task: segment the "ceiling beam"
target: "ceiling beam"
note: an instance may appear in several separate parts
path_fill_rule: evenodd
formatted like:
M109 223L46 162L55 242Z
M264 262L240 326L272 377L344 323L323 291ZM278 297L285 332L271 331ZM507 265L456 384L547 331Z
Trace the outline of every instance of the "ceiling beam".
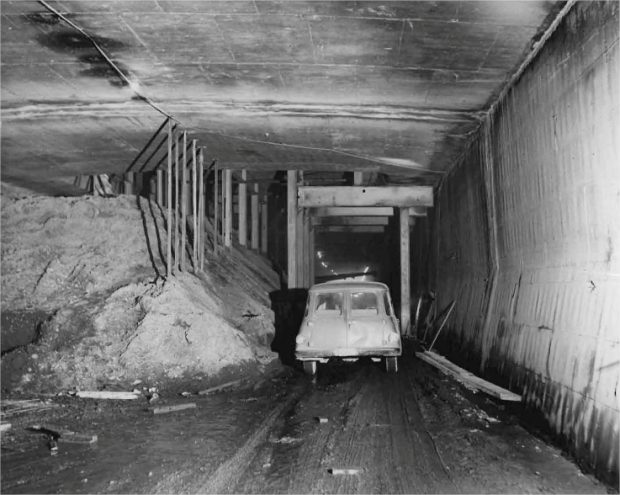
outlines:
M384 226L388 225L388 217L372 216L362 217L364 216L350 217L313 217L312 220L313 225L318 226L326 226L330 225L337 226Z
M429 186L392 186L374 187L352 186L299 186L298 191L299 207L344 207L348 206L369 207L378 207L387 206L392 207L433 206L433 188Z
M346 226L328 225L326 226L318 225L314 227L320 232L329 233L346 233L360 234L362 233L371 234L384 233L384 227L382 226L371 225L365 226Z

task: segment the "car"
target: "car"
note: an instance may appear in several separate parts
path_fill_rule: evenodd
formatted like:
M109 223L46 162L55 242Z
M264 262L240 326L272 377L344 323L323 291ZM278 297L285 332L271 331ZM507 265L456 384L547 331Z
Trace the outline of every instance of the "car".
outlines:
M398 320L395 316L388 286L379 282L340 280L313 285L309 290L305 312L296 340L295 349L295 358L303 363L304 372L315 376L318 362L324 363L333 358L340 358L346 361L354 361L362 357L370 357L375 361L384 360L386 372L398 372L398 358L402 353L402 346Z

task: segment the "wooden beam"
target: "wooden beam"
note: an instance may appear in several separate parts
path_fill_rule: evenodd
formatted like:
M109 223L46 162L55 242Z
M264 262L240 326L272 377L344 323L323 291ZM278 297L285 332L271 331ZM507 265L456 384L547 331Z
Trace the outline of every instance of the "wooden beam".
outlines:
M186 267L186 241L187 207L187 199L188 195L187 190L187 132L183 131L183 141L184 145L183 150L183 159L180 165L182 169L180 202L181 206L181 215L180 219L181 223L181 235L180 258L181 259L180 266L181 271L185 271Z
M192 226L193 230L192 259L192 264L193 272L197 273L197 253L198 249L197 220L197 161L197 143L196 139L192 139L192 174L191 178L192 186L191 190L192 198L191 204L192 206Z
M301 186L298 191L299 205L303 207L370 206L389 206L396 207L433 206L433 189L429 186L395 186L373 187L351 186Z
M224 171L225 187L224 185L225 202L224 206L225 214L224 237L224 245L230 248L232 245L232 175L232 169L225 169Z
M202 147L199 151L199 160L198 164L199 168L198 181L199 189L198 196L199 200L198 207L198 228L197 232L198 236L198 255L199 269L204 271L204 261L205 239L206 235L205 228L205 196L206 192L204 186L204 155Z
M180 226L179 209L180 204L179 199L180 194L179 187L179 142L182 137L177 132L175 140L175 168L174 173L175 191L174 195L175 207L174 206L175 211L174 228L175 236L174 259L174 264L175 270L179 270L180 256L180 235L179 230Z
M172 205L171 199L172 193L172 120L168 118L167 152L167 231L167 276L169 280L172 273Z
M311 209L311 214L318 217L327 216L393 216L393 207L319 207Z
M384 226L344 226L330 225L324 226L316 225L315 228L320 233L326 232L333 233L350 233L354 234L361 233L366 233L375 234L384 232Z
M156 173L157 188L156 199L157 203L160 207L164 207L164 191L163 170L157 168Z
M247 245L247 183L246 185L247 178L247 170L241 170L241 181L238 185L238 203L239 207L238 228L239 243L242 247Z
M256 182L253 186L251 197L251 206L250 210L251 214L251 234L250 238L251 244L251 248L254 250L258 250L259 246L259 186Z
M264 193L262 205L260 205L261 211L261 237L260 248L262 254L267 254L268 250L268 195Z
M218 251L219 241L219 178L219 171L217 162L216 160L214 167L214 185L213 194L214 210L213 233L213 249L215 255Z
M297 288L297 243L296 239L297 233L297 172L290 169L287 173L287 266L288 288Z
M388 217L371 216L367 217L341 217L336 216L332 217L312 217L312 224L318 226L336 225L345 226L368 226L372 225L377 226L385 226L389 224Z
M400 234L400 261L401 285L400 311L401 334L405 335L409 335L410 319L410 257L409 259L410 247L409 214L406 208L401 208L399 216Z

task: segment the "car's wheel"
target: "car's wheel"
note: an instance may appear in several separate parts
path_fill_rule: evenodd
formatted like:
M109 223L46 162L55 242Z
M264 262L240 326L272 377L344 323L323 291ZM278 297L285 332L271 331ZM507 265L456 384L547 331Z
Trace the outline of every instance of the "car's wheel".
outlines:
M313 376L316 374L317 370L317 361L304 361L303 364L303 368L305 373L309 375Z
M397 357L393 356L395 357L386 357L385 359L385 363L386 371L389 373L396 373L398 370L398 364Z

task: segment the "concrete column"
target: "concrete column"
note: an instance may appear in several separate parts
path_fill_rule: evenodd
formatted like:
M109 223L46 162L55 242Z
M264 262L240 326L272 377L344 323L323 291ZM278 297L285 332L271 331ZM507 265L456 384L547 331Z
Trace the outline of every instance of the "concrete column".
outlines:
M261 243L260 249L263 254L267 254L268 250L268 197L266 193L263 197L263 202L261 206Z
M238 204L239 208L238 215L238 224L239 228L238 233L240 246L246 246L247 244L247 171L242 169L241 176L241 181L238 187Z
M232 246L232 216L233 212L232 197L232 173L231 169L227 169L224 171L225 181L225 217L224 240L224 244L227 248Z
M400 244L400 264L401 282L400 286L401 290L401 308L400 312L401 332L402 335L408 335L410 328L410 257L409 255L410 249L409 212L409 208L399 208Z
M251 197L251 248L254 250L258 250L259 246L259 186L257 183L253 185L253 189Z
M287 173L287 266L288 288L294 288L298 287L297 270L297 260L298 262L297 248L297 172L289 170Z

